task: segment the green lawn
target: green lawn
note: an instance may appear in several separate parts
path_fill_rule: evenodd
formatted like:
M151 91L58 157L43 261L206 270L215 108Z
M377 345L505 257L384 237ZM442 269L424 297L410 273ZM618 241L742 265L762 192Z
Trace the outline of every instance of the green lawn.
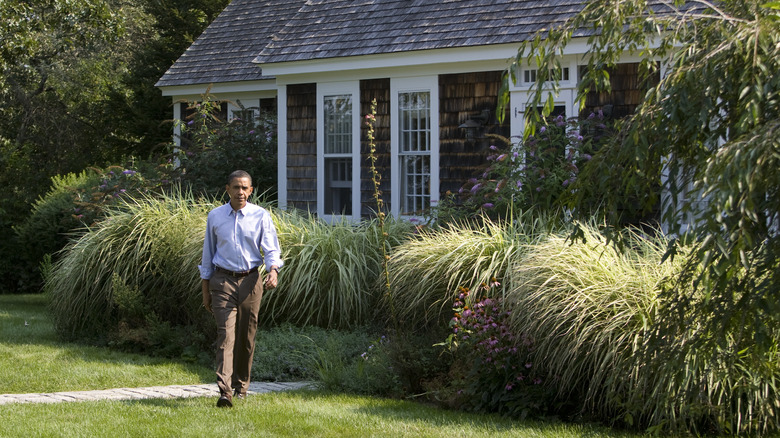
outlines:
M572 425L549 422L542 423L514 422L497 417L442 410L411 402L305 391L252 395L232 409L217 409L212 398L116 402L116 401L0 406L0 436L39 436L90 437L94 436L145 437L442 437L547 437L553 438L580 437L637 437L587 425Z
M0 393L28 393L65 391L181 384L209 383L214 381L214 371L201 366L135 354L122 353L108 349L76 344L58 342L50 319L45 308L45 299L43 295L0 295Z
M0 405L0 437L93 437L101 436L177 437L242 436L283 437L502 437L640 437L598 426L564 424L556 422L519 422L488 415L479 415L446 410L411 402L303 390L291 392L254 395L243 401L237 401L233 409L215 408L216 397L166 400L110 401L46 404L18 404ZM42 296L0 295L0 393L47 392L172 384L213 382L213 371L202 367L80 345L57 342Z

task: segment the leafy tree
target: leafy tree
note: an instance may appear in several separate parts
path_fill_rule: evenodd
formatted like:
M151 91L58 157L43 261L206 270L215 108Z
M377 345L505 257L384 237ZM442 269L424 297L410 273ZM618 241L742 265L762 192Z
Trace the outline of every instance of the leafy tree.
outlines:
M667 357L669 366L678 366L683 359L664 349L664 337L683 336L700 345L704 358L709 354L712 366L743 366L756 370L776 361L780 322L780 77L780 3L749 0L650 2L643 0L598 0L586 3L582 11L563 25L543 33L521 46L505 77L505 87L522 65L536 64L539 80L528 105L545 108L542 114L527 112L526 136L533 135L541 117L552 110L552 96L558 88L554 72L560 67L559 56L575 38L587 39L587 70L577 88L580 103L589 92L609 89L609 70L628 54L640 57L644 73L650 74L665 65L666 71L658 84L649 90L637 112L619 123L617 132L581 171L568 202L569 209L579 217L602 214L611 237L618 241L622 199L634 198L639 209L649 210L660 206L661 218L673 240L666 256L687 256L686 270L665 288L656 337L648 341L649 353ZM767 423L740 424L740 406L730 406L734 411L721 427L757 431L767 427ZM679 239L693 241L693 251L677 255ZM542 87L545 82L554 84L552 93ZM597 211L587 206L601 205Z
M0 3L0 184L4 189L0 198L1 232L12 237L10 228L24 218L34 200L48 189L51 176L83 168L89 163L103 159L111 152L105 140L111 138L112 131L102 123L102 115L110 111L104 96L110 88L110 79L121 65L117 65L110 49L119 42L124 30L122 20L107 0L5 0ZM13 254L18 252L12 239L3 239L0 248L1 255L12 259L0 261L0 276L3 290L15 290L14 275L6 275L6 266L11 266L9 274L13 274Z
M230 0L134 0L145 16L153 17L150 29L143 35L137 35L138 48L132 54L128 73L121 80L128 90L118 113L122 115L124 130L138 140L133 146L132 154L143 155L159 151L160 147L167 144L171 137L172 124L163 122L171 120L171 98L163 96L154 85L165 72L184 52L223 9Z

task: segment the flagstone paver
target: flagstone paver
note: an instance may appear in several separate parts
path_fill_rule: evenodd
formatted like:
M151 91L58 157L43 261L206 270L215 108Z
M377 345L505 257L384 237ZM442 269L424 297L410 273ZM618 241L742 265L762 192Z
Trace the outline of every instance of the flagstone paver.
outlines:
M207 384L159 386L135 388L120 388L100 390L59 392L48 393L12 394L0 394L0 405L15 403L51 403L104 400L127 400L180 398L217 396L219 392L217 383ZM313 387L312 382L252 382L247 392L248 395Z

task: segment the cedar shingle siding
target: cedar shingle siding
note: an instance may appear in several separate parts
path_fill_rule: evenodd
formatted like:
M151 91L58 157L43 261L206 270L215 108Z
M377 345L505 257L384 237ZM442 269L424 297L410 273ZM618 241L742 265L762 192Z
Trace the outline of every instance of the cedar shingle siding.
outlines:
M317 185L316 112L316 84L299 84L287 86L287 159L288 207L316 213Z
M496 143L485 135L494 134L510 137L509 115L505 115L504 125L499 125L495 115L502 74L501 71L462 74L440 75L439 80L440 108L440 189L443 195L448 191L457 193L459 189L469 178L476 177L485 167L489 146ZM489 116L483 128L476 132L476 138L466 139L466 130L458 127L466 121L480 115L484 110L488 110Z
M603 92L599 93L592 92L587 95L584 108L580 113L582 117L586 117L592 112L604 109L605 105L611 105L609 117L620 118L633 114L649 87L658 83L661 75L658 73L644 82L640 79L638 63L618 64L615 68L610 70L610 83L612 89L610 93Z

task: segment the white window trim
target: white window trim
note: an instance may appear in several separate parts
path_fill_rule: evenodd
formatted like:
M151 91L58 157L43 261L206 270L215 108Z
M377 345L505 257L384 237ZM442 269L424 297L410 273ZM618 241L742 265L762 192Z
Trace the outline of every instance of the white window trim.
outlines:
M398 93L415 92L430 92L430 125L431 129L430 136L431 147L430 154L430 205L432 209L438 205L440 185L439 172L440 139L439 97L438 76L425 76L421 77L391 78L390 90L391 109L390 107L391 134L391 214L396 217L401 217L401 192L399 144L399 122L398 118L399 108ZM402 216L408 219L421 219L423 218L411 215Z
M253 119L259 116L259 111L260 99L237 99L236 102L241 104L239 105L232 102L228 102L228 121L234 121L236 114L234 113L244 110L248 111L252 111Z
M316 117L317 123L317 216L331 223L338 222L345 220L356 222L360 219L360 111L360 89L358 81L345 82L317 83L317 113ZM351 95L352 104L352 211L344 216L338 215L325 214L324 210L325 194L325 170L324 149L325 145L324 106L323 101L325 96Z

